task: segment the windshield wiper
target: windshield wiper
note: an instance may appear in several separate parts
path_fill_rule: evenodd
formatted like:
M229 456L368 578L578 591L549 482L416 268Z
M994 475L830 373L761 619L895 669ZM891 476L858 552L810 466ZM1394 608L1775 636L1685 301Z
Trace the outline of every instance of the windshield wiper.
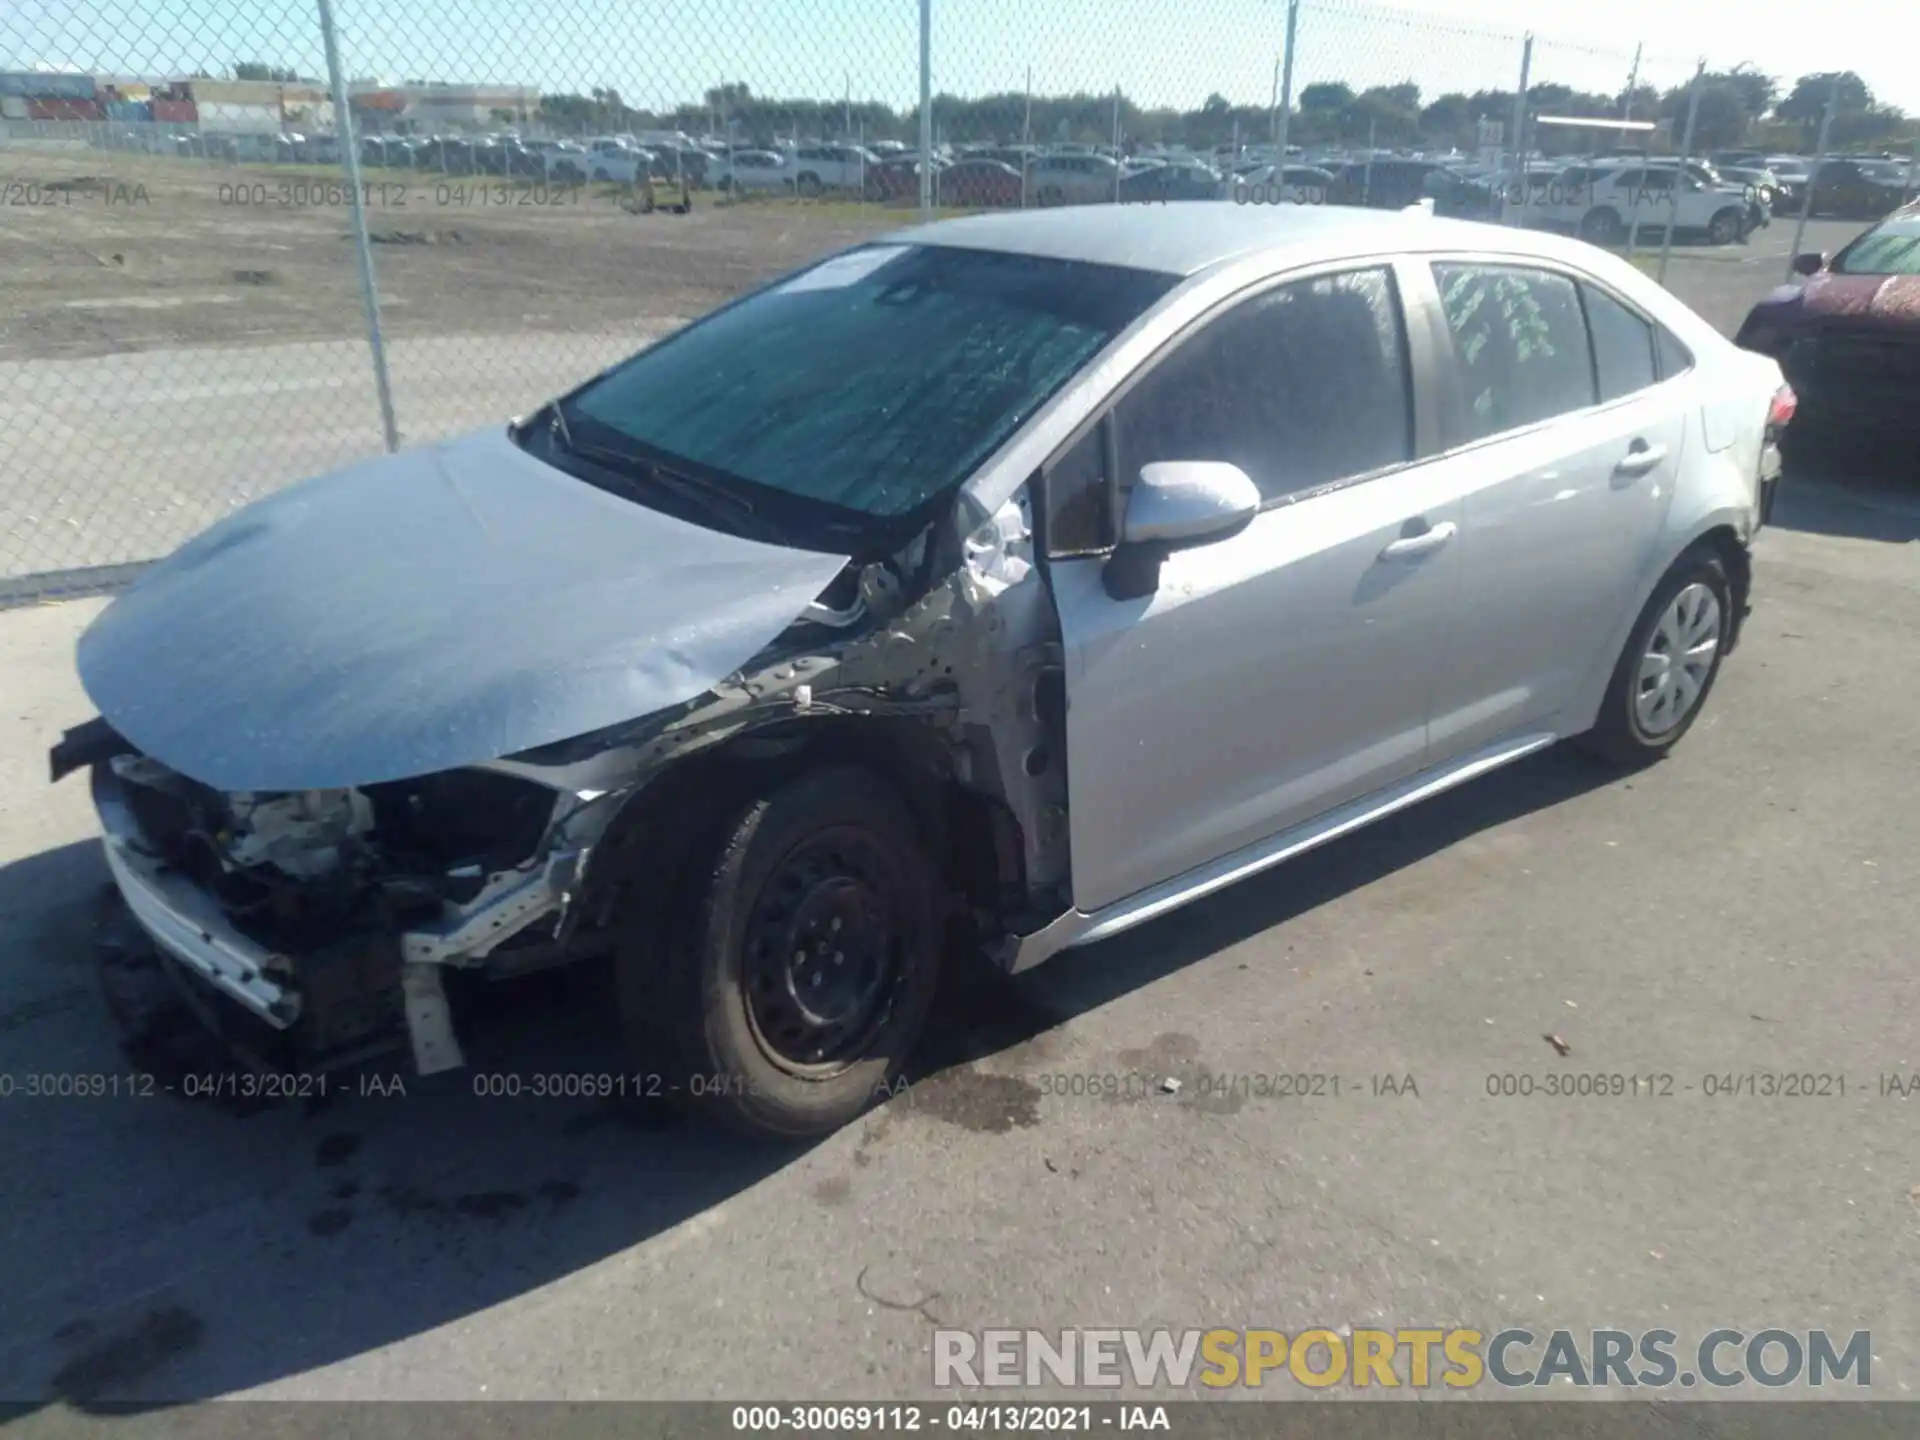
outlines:
M622 450L578 442L573 438L561 404L553 402L549 434L555 444L569 454L614 473L623 480L649 484L689 502L709 515L730 512L729 518L753 517L756 509L749 499L677 472L646 456ZM755 524L751 528L766 535L766 526Z

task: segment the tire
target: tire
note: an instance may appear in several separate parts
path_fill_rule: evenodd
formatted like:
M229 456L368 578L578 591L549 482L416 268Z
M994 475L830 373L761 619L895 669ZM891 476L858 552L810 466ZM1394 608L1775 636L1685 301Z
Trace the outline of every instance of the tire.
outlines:
M807 173L798 176L795 183L797 193L804 198L817 198L823 193L823 186L818 176L811 173Z
M1607 246L1618 244L1625 234L1625 227L1618 213L1611 208L1602 206L1590 211L1581 221L1580 230L1581 237L1596 245Z
M854 1119L899 1076L926 1020L937 986L941 946L939 879L908 810L890 785L863 767L832 766L769 782L724 817L683 876L648 878L684 898L666 926L626 925L616 966L621 1024L634 1061L680 1108L761 1139L826 1135Z
M1732 632L1737 601L1723 558L1710 547L1696 547L1683 554L1666 574L1641 613L1614 670L1594 727L1578 739L1582 749L1621 768L1637 768L1661 759L1684 737L1706 704ZM1659 706L1643 707L1641 693L1667 688L1669 695L1685 696L1685 682L1664 687L1655 677L1642 675L1657 648L1668 652L1712 639L1711 653L1704 666L1667 666L1660 672L1691 677L1692 695L1677 718ZM1702 592L1711 598L1714 613L1709 619L1696 603Z
M1733 207L1727 207L1715 213L1710 219L1708 233L1709 242L1716 245L1727 245L1743 239L1745 235L1745 217L1742 211Z

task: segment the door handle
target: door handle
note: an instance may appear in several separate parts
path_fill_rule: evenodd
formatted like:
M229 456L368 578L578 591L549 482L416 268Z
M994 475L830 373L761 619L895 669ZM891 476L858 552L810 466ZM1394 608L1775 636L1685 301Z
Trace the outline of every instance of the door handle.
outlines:
M1444 521L1418 534L1404 537L1391 542L1384 547L1379 556L1380 560L1392 560L1417 556L1436 550L1448 542L1457 533L1458 527L1453 521Z
M1635 476L1646 474L1665 460L1669 451L1664 445L1649 445L1642 441L1636 440L1627 453L1615 466L1615 472L1620 475Z

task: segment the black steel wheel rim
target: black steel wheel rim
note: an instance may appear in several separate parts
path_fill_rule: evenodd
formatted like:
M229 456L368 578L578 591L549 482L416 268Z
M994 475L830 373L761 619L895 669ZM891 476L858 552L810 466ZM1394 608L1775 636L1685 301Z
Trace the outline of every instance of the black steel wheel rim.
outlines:
M757 1041L771 1062L793 1074L816 1078L839 1071L863 1057L886 1022L903 975L906 938L891 879L894 866L877 840L855 830L821 832L791 849L768 875L753 905L745 931L742 975L748 1016Z

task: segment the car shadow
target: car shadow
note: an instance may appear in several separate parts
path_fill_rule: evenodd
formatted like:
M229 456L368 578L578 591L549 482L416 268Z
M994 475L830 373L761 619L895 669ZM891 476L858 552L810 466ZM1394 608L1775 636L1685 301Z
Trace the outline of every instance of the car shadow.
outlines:
M1780 528L1844 538L1863 539L1899 544L1920 541L1920 483L1902 483L1892 474L1875 475L1809 461L1790 467L1784 475L1770 523Z
M8 1302L0 1330L0 1398L17 1408L61 1401L81 1409L164 1406L284 1380L459 1321L615 1257L727 1200L803 1157L808 1145L753 1145L618 1097L526 1095L536 1076L628 1074L611 1026L605 967L586 965L458 996L469 1067L423 1080L379 1063L327 1092L262 1106L233 1094L194 1099L145 1086L122 1055L93 980L93 945L110 890L97 843L41 852L0 869L0 1017L12 1093L0 1110L0 1202L8 1219ZM1063 955L1032 975L1008 978L978 966L949 966L941 1005L908 1079L963 1106L976 1073L973 1064L1505 820L1556 805L1609 779L1613 772L1555 749L1405 812L1112 941ZM672 1391L671 1375L629 1377L635 1390ZM493 1094L489 1076L519 1076L520 1097ZM973 1096L989 1110L1005 1095Z

